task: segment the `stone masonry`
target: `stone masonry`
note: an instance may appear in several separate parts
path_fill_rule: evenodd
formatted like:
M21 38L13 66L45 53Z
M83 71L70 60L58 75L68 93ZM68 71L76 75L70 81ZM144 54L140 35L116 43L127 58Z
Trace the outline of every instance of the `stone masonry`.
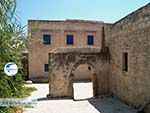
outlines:
M86 64L90 67L92 72L93 92L95 97L111 96L119 99L125 102L131 106L136 108L139 113L144 110L146 113L150 113L150 3L145 6L128 15L120 20L112 24L100 23L95 22L73 21L60 22L40 21L41 22L33 21L29 21L29 29L31 37L31 43L29 51L29 70L30 78L38 77L44 73L42 69L42 64L49 61L49 92L48 96L49 98L58 97L66 97L73 98L73 87L74 73L77 67L82 64ZM43 33L50 33L54 37L57 42L49 48L48 46L43 46L41 42L38 42ZM66 34L73 34L76 38L75 46L71 46L65 45L65 38ZM87 46L85 38L87 34L91 34L95 37L95 46ZM37 35L37 40L33 41L36 37ZM47 78L48 77L48 73L46 73ZM36 60L39 58L41 60Z
M109 89L108 84L108 76L107 74L108 70L107 66L108 68L107 58L105 62L103 59L104 54L100 54L100 48L90 47L83 48L79 47L74 47L76 48L58 48L53 50L49 55L49 74L50 72L49 81L49 93L48 97L66 97L73 98L73 88L74 72L78 66L82 64L86 64L90 66L92 68L92 72L93 90L94 96L103 95L107 94ZM102 64L104 68L99 69L99 65ZM100 72L104 74L97 76Z
M128 15L122 19L113 24L105 24L105 27L101 30L105 31L105 34L102 34L101 44L101 48L97 49L91 48L68 48L64 49L60 48L49 53L49 67L50 71L49 80L49 97L73 97L72 82L73 76L73 72L79 64L86 63L94 69L93 78L93 86L94 96L111 95L114 97L119 99L136 108L138 112L145 110L146 113L150 113L150 106L149 108L150 100L150 4L147 5Z
M128 15L114 24L106 30L106 36L108 41L107 44L108 44L111 56L110 65L110 88L111 88L110 92L116 97L120 99L137 108L140 108L142 105L150 103L150 4L147 5ZM128 55L128 71L123 71L123 53L127 53ZM146 113L150 113L150 111L148 112Z

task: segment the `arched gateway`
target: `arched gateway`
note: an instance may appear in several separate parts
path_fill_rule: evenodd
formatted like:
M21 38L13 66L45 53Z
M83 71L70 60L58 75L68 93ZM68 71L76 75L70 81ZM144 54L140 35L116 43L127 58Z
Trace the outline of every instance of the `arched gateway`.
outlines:
M74 72L77 67L81 64L88 64L92 69L92 74L93 90L93 94L94 96L98 96L99 94L103 95L107 93L108 93L109 86L108 73L108 68L109 64L108 59L108 48L101 49L101 53L100 50L100 48L94 47L78 47L80 48L74 47L76 48L58 48L49 53L49 92L48 96L49 98L56 97L62 97L73 98L73 82Z

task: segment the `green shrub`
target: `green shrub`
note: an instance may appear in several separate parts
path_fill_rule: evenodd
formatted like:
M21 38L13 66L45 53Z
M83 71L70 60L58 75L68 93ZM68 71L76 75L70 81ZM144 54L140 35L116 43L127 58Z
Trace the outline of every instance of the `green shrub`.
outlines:
M22 56L22 53L27 50L26 47L26 39L23 32L23 28L22 28L20 23L15 15L16 5L16 0L0 0L0 98L7 98L18 97L22 97L24 91L23 86L23 76L25 76L21 69L23 68L21 60ZM6 63L9 63L7 62L12 62L16 63L19 68L18 74L12 77L10 77L5 74L3 69ZM7 113L12 113L14 112L13 108L9 107L1 107L0 109L0 113L2 112Z

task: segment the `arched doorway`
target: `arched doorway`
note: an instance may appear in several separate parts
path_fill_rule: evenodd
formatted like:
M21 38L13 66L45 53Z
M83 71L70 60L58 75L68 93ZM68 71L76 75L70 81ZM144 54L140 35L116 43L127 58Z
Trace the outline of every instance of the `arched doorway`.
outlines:
M74 74L77 67L84 64L88 65L91 69L92 73L92 78L93 96L95 97L99 95L97 94L104 94L106 91L107 93L108 86L107 82L108 80L106 75L108 70L107 67L105 70L105 67L102 71L98 71L102 68L100 68L100 64L102 66L106 64L106 67L108 66L107 61L102 61L104 56L99 53L100 49L98 48L90 47L88 48L59 48L49 53L49 92L48 97L51 98L57 98L59 97L63 98L65 97L70 98L74 98L74 90L73 88ZM102 83L105 81L106 79L106 83ZM98 81L99 79L99 83Z
M74 72L74 81L91 81L92 79L92 69L89 65L85 64L80 64L76 69Z
M75 100L82 100L92 98L96 96L97 96L97 88L98 90L97 81L96 72L94 64L93 64L90 62L86 60L81 60L77 62L76 62L71 71L72 81L73 98ZM77 79L78 76L74 74L78 74L80 71L77 70L83 68L83 72L84 73L80 73L80 77L81 75L82 74L87 74L87 72L89 77L85 77L85 75L84 75L84 79L83 76L81 80L80 78L82 77L79 78Z
M94 96L93 93L93 82L92 78L93 68L87 64L80 64L72 73L74 75L73 78L73 96L74 100L82 100L92 98Z

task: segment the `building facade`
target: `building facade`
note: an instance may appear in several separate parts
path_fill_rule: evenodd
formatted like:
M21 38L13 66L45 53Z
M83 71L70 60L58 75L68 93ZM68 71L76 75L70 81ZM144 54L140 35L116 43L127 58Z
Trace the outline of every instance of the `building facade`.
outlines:
M102 27L104 26L104 22L94 21L75 20L57 21L56 21L36 20L29 20L28 23L29 43L29 79L39 82L47 82L48 80L48 56L49 52L56 48L63 47L86 47L90 46L97 47L101 47L102 31ZM86 65L81 65L79 69L76 72L75 80L90 79L91 79L91 72L88 66Z
M95 89L93 89L96 96L110 95L123 101L136 108L138 113L145 110L145 113L150 113L150 3L145 6L139 9L114 23L109 25L101 22L81 21L74 20L60 21L39 21L29 20L29 34L30 38L29 55L29 75L31 80L38 77L48 77L48 68L47 62L51 62L50 67L52 74L49 84L49 96L57 97L58 96L72 96L72 74L68 69L72 70L72 66L78 60L80 60L80 63L87 62L93 67L95 71L93 74L94 79L93 84ZM95 49L96 56L90 57L87 53L94 55L93 47L99 47L100 52ZM51 52L52 50L61 47L65 47L68 49L58 49L57 51ZM70 61L70 54L75 58L73 62L71 57L71 64ZM70 53L70 49L77 53L75 54ZM62 65L59 61L63 61L64 58L65 60ZM57 71L57 67L63 70ZM78 47L81 48L78 53ZM79 65L75 65L73 68L75 68ZM58 65L53 66L56 62ZM61 82L62 85L57 84ZM84 47L87 48L83 51ZM93 60L93 57L97 59ZM66 86L68 87L63 87L63 85ZM50 61L47 59L51 59ZM63 71L65 68L65 72ZM65 54L68 53L68 55ZM97 62L94 61L97 60Z
M116 22L110 27L105 32L107 40L105 45L109 47L109 50L111 55L109 75L110 81L110 92L116 97L126 102L130 105L133 106L138 109L143 107L147 108L146 113L150 113L150 4L145 5L147 6L142 7L134 12L133 12L120 20ZM149 106L149 112L148 109L148 104Z

